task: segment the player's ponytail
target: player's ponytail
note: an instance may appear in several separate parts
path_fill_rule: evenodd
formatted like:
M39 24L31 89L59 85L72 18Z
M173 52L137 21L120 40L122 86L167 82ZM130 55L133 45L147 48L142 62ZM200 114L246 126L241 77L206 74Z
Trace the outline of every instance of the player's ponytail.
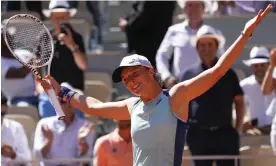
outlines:
M159 73L157 72L155 72L154 77L158 84L162 89L163 86L163 82Z

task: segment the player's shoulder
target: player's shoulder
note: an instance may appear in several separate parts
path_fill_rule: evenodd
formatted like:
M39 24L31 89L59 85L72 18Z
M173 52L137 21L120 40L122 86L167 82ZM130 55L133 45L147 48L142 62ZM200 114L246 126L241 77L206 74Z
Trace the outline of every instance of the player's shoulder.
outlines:
M172 25L167 29L170 31L178 31L182 29L183 30L185 26L185 22L180 22L182 23L179 23Z
M124 101L126 105L128 108L128 110L132 110L135 106L136 105L140 102L140 98L138 97L131 97L129 98Z

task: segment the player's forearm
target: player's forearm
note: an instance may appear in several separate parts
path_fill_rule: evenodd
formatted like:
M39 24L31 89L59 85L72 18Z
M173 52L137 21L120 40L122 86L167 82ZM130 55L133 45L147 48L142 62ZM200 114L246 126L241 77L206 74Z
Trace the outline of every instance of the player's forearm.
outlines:
M70 105L71 104L76 108L86 113L91 115L92 113L93 115L93 105L98 103L102 103L101 101L95 98L86 96L78 93L76 93L72 98L70 101Z
M272 92L275 87L275 85L274 85L272 76L274 68L276 67L272 65L269 65L268 69L265 76L261 86L263 94L266 95L272 93Z
M221 76L223 76L231 67L238 58L242 52L247 41L248 41L249 37L245 35L240 35L237 39L226 51L220 58L215 66L215 71L216 75Z

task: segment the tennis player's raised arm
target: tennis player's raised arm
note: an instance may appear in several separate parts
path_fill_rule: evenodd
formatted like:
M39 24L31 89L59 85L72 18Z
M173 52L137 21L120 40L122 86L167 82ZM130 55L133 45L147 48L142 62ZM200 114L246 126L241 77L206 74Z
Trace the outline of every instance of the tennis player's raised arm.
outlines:
M92 115L102 117L110 119L123 120L130 120L130 115L129 111L131 106L133 105L134 101L135 98L130 98L122 101L114 102L108 102L104 103L92 97L89 97L76 93L70 101L71 104L83 112Z
M203 72L197 76L189 80L180 83L176 85L171 89L170 94L174 100L183 100L184 98L189 101L199 96L205 92L215 84L230 68L237 59L242 52L246 43L258 25L270 11L272 9L272 5L268 5L264 12L262 10L253 18L247 22L244 29L242 33L236 40L220 58L215 66Z
M70 102L73 106L74 107L87 114L111 119L122 120L130 120L130 116L129 109L130 111L137 98L130 98L122 101L114 102L108 102L104 103L99 100L92 97L90 97L77 93L73 95L73 96L70 100ZM55 91L55 92L58 96L60 93L60 86L55 79L48 75L41 81L37 80L42 83L41 84L45 91L46 92L52 86Z

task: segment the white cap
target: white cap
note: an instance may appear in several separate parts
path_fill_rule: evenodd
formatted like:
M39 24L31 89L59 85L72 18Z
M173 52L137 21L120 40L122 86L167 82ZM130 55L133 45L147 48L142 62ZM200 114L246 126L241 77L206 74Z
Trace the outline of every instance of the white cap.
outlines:
M252 64L265 63L269 63L269 55L270 55L268 50L267 48L262 46L260 47L259 47L256 46L252 48L250 54L250 59L248 60L244 60L243 63L248 66L251 66Z
M212 4L211 4L209 0L200 0L203 2L205 10L204 8L205 13L206 11L207 13L210 8ZM183 9L184 9L185 5L186 7L186 1L188 0L177 0L177 2L180 8ZM195 0L191 0L189 1L193 1Z
M153 67L150 62L146 57L136 54L132 54L134 55L130 55L123 58L120 64L120 66L115 69L112 75L112 78L113 82L117 83L122 81L121 76L122 69L126 67L141 66L143 66L149 68L153 68Z
M210 37L214 38L218 41L219 45L219 48L223 48L225 44L225 39L222 33L218 30L208 25L202 25L199 29L196 35L196 36L191 37L191 45L194 47L196 47L197 43L200 38Z
M54 12L69 12L70 16L71 17L72 17L77 13L77 9L73 8L74 9L69 9L70 7L68 1L64 0L51 0L49 4L49 9L45 9L42 11L43 13L46 17L50 17L51 13Z

